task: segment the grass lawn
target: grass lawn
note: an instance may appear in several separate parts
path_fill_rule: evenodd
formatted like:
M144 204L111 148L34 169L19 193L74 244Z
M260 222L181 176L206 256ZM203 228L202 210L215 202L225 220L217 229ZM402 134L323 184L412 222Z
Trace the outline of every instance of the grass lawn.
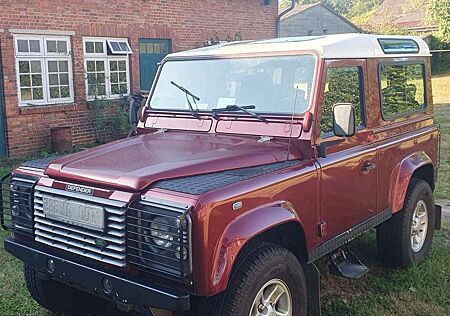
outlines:
M450 104L450 74L446 74L448 75L440 75L433 78L433 95L434 103L437 104Z
M441 154L439 174L438 181L436 185L435 197L439 199L450 199L450 114L449 112L450 108L450 104L445 105L441 104L435 106L436 121L440 124L441 128ZM450 82L448 88L450 91Z

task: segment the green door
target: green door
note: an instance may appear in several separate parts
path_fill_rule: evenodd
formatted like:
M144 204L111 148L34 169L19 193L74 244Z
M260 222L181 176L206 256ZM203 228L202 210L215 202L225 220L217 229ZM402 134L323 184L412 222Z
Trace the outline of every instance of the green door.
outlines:
M171 40L157 39L148 39L141 38L139 41L139 49L140 71L140 86L141 90L146 91L150 90L152 84L156 74L158 64L165 56L171 52L172 45Z
M3 84L3 78L2 65L1 61L2 59L1 50L0 53L0 157L5 157L6 155L6 143L5 126L6 122L5 117L4 103Z

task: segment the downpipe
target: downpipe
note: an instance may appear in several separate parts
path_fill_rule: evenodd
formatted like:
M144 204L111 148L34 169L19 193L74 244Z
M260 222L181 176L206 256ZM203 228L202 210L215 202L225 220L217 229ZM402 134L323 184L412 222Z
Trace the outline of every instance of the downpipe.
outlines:
M277 18L276 29L276 34L279 39L280 36L280 30L281 18L288 13L294 9L296 5L297 1L298 0L292 0L291 5L280 13Z

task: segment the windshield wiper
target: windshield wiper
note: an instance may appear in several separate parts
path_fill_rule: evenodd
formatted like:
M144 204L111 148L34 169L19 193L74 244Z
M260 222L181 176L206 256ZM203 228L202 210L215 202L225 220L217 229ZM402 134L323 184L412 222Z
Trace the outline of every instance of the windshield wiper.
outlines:
M247 110L252 109L256 109L255 105L248 105L244 106L234 105L228 105L224 108L217 108L212 110L214 116L216 117L218 112L235 112L240 111L244 112L261 121L266 122L268 120L253 112Z
M179 85L173 81L169 82L180 90L185 93L186 99L188 103L189 109L193 117L199 119L199 115L197 111L198 111L197 105L197 101L200 101L200 98L184 87ZM194 109L191 102L189 98L190 95L194 101L194 103L196 107L196 109Z

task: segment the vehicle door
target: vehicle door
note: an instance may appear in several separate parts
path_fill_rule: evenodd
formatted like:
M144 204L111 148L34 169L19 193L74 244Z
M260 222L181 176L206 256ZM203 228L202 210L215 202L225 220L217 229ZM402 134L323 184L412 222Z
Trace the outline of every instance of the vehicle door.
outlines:
M367 83L366 60L342 60L340 61L325 61L325 75L322 85L322 96L319 124L319 128L315 130L316 138L316 143L319 147L326 148L326 155L316 158L320 168L320 214L321 226L327 229L321 241L325 241L344 232L377 214L377 163L376 149L372 142L372 132L368 127L366 115L366 105L371 98L366 92ZM356 116L356 132L354 136L342 138L334 135L333 130L333 105L339 103L350 103L354 105Z

